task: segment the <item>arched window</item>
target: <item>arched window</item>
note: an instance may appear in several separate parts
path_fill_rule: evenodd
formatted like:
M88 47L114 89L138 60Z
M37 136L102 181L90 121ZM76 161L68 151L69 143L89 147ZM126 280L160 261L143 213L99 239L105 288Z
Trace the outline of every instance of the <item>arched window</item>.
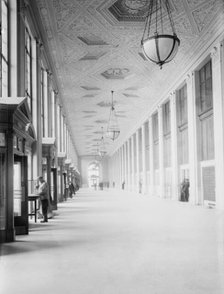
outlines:
M88 167L88 186L91 187L95 188L98 187L99 183L99 163L97 161L93 161L95 162L90 163Z

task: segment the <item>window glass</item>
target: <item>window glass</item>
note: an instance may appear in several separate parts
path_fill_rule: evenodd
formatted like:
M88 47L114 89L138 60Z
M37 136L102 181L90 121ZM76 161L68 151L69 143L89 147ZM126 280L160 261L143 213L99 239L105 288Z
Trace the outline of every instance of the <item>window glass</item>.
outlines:
M26 95L31 112L32 112L32 38L28 28L26 28L25 35L25 89Z
M8 96L8 4L7 0L0 0L0 26L1 30L0 35L0 53L1 57L0 64L0 96Z
M199 71L199 97L200 101L199 106L200 104L199 113L199 114L203 113L211 109L212 109L213 105L212 88L212 74L211 61L210 61L202 67Z

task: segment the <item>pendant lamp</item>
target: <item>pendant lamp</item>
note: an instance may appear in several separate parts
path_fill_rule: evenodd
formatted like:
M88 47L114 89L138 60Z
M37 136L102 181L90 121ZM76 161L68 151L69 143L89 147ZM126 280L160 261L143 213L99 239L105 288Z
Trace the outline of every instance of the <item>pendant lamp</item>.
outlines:
M170 8L169 0L149 0L149 10L146 19L144 31L141 43L142 50L146 58L147 59L157 64L162 68L163 64L170 62L174 58L177 53L180 41L176 34Z
M111 105L110 114L108 124L106 136L112 140L115 141L113 140L117 139L120 133L120 129L119 128L116 114L113 102L113 95L114 91L111 91L112 100Z

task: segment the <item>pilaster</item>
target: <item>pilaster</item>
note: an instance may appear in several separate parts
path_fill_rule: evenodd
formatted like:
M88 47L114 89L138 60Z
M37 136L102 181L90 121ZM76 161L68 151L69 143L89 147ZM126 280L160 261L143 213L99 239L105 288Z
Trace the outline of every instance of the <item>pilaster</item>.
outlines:
M223 42L217 45L213 50L211 54L212 62L212 73L213 95L213 101L214 123L214 136L215 158L215 172L216 176L215 178L216 184L215 182L216 190L216 207L224 210L224 193L223 195L224 187L224 88L223 84L224 76L224 64L223 60L224 56Z
M190 185L189 192L190 190L189 197L189 202L193 204L198 204L199 202L198 185L198 178L199 174L198 165L197 139L196 118L196 114L195 91L195 80L194 73L191 73L187 76L186 81L187 85L188 117L188 139L189 144L188 148L189 152L189 177Z
M131 157L132 173L131 177L132 181L132 189L130 190L134 191L135 189L135 172L134 157L134 135L132 135L131 138L131 147L132 145L131 152Z
M127 145L127 169L128 185L128 189L130 192L131 188L131 170L130 165L131 167L130 158L130 141L128 138Z
M171 122L171 156L172 176L172 199L177 200L178 200L178 161L177 138L177 119L176 115L177 111L176 107L176 94L174 91L170 96L170 116Z
M139 170L139 130L137 130L136 133L136 185L135 189L136 187L136 192L139 192L139 173L140 175Z
M150 116L149 119L149 151L149 163L150 177L149 194L152 196L154 193L154 164L153 143L153 129L152 120L152 116Z
M141 128L142 136L142 174L143 172L142 179L142 194L145 194L146 192L146 150L145 133L145 124L144 122Z
M164 188L165 190L165 184L164 179L165 181L164 172L164 148L163 131L163 114L162 107L161 104L158 108L158 121L159 139L159 174L160 182L159 181L160 188L160 194L159 196L163 198L165 197L165 193Z

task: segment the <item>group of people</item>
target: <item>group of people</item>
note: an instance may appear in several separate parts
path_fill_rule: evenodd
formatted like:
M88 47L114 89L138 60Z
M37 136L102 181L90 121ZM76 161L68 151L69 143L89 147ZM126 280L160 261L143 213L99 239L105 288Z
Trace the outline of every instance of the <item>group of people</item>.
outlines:
M41 224L42 223L48 222L48 215L50 204L49 186L42 176L39 176L37 180L36 191L37 189L37 195L39 196L41 204L43 220L41 220ZM70 182L68 188L69 193L69 197L72 198L73 196L79 188L79 186L77 183L74 187L74 183Z

